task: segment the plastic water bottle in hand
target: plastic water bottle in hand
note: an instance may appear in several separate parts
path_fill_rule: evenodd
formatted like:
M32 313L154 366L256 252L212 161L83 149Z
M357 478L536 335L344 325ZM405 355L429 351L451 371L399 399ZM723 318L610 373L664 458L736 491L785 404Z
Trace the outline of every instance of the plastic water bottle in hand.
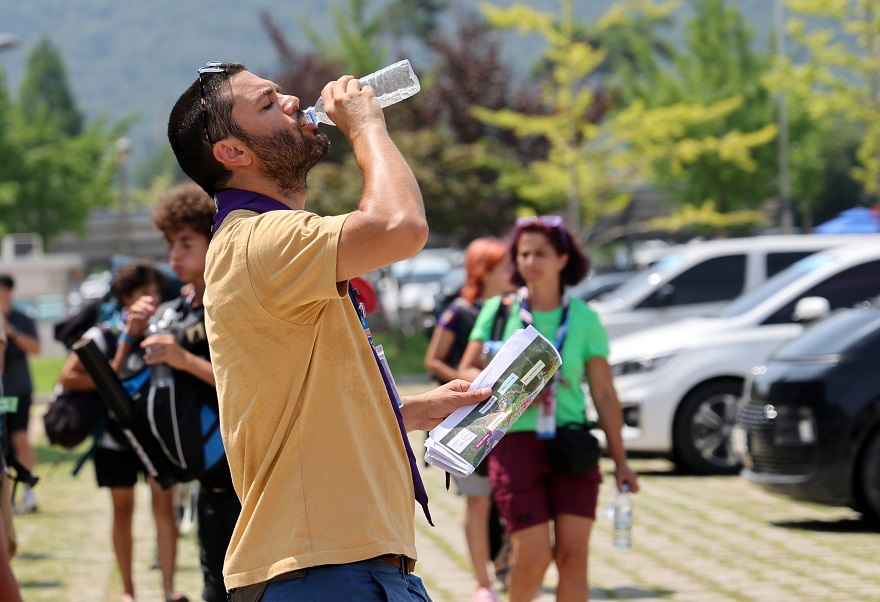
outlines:
M420 90L420 84L408 60L404 59L371 74L358 78L363 86L369 86L373 89L374 95L382 108L398 102L414 95ZM319 98L315 105L304 110L307 117L313 124L324 123L330 125L335 125L325 112L323 100Z
M168 307L163 313L161 317L150 319L149 330L149 334L161 334L174 333L174 328L177 316L177 312L172 308ZM172 368L166 363L152 365L151 372L151 383L153 388L172 388L174 383L173 379Z
M625 483L620 491L615 498L613 506L613 544L615 548L627 549L632 547L632 526L633 506L632 493L630 492L629 485Z

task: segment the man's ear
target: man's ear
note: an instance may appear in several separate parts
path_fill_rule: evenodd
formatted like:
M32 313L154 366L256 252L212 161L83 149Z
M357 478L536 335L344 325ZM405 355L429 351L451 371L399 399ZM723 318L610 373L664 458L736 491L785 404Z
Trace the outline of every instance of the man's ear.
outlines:
M236 138L228 137L215 143L212 150L214 158L219 162L225 165L239 167L250 165L252 160L249 149Z

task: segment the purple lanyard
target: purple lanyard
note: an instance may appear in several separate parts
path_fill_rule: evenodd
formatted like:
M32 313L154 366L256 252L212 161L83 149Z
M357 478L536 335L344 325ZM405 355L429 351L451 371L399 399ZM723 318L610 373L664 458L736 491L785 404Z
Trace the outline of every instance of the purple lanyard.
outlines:
M359 319L365 331L374 357L382 377L385 388L394 411L409 461L416 499L422 507L429 524L433 525L428 506L428 496L417 467L416 461L403 422L402 416L396 400L390 377L386 372L375 350L366 320L365 313L359 306L356 300L356 291L349 283L349 294ZM215 233L223 221L230 212L240 209L261 213L276 210L292 210L287 205L269 197L257 193L234 189L228 189L218 193L215 197L215 212L213 229Z
M369 342L375 360L382 376L383 382L395 414L400 432L406 449L412 477L416 499L422 507L424 514L430 525L434 526L429 511L427 493L417 467L417 463L406 432L394 387L391 383L390 375L386 372L385 367L378 357L366 319L366 314L362 305L357 302L357 291L349 283L349 295Z

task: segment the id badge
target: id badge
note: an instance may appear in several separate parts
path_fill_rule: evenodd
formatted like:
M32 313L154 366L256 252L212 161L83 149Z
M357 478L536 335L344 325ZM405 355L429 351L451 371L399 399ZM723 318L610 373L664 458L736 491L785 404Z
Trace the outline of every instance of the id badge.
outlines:
M551 439L555 437L556 429L556 407L557 403L555 394L556 384L554 381L546 385L538 410L539 414L537 422L536 433L537 438L542 439Z

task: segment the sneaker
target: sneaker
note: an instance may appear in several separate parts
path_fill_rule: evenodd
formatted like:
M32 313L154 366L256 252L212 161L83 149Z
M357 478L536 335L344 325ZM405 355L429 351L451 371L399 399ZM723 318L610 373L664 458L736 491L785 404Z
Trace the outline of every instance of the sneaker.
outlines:
M33 513L38 511L38 506L36 497L31 489L25 489L23 494L22 501L19 505L13 502L13 510L14 514L19 515Z
M474 593L472 597L472 602L501 602L501 599L493 589L486 587L479 587Z

